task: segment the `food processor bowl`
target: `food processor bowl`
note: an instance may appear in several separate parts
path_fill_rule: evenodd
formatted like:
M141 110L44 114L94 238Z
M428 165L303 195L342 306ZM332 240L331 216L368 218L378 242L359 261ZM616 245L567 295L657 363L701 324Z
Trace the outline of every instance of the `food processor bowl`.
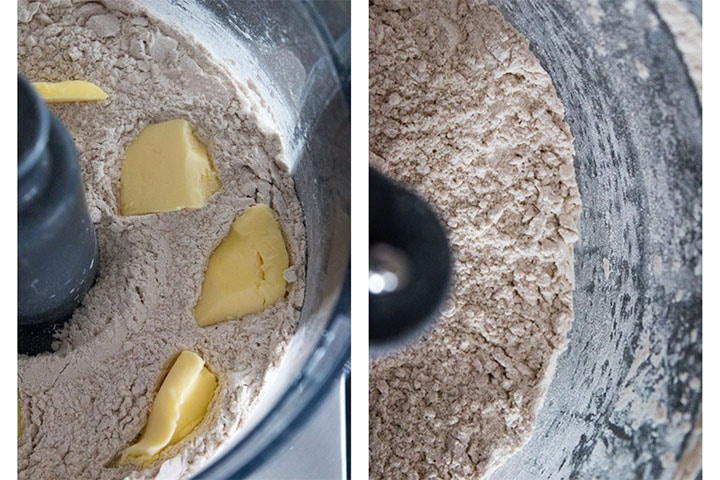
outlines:
M666 3L700 20L700 1L558 2L554 1L522 2L498 0L494 2L508 21L529 40L531 49L550 76L567 112L565 118L575 139L575 172L583 204L580 222L581 236L575 247L574 321L566 351L560 355L534 430L527 444L492 475L494 479L623 478L652 479L701 478L701 361L702 315L701 228L701 100L661 7Z
M263 391L257 406L244 420L240 430L194 478L201 479L243 478L272 456L274 449L308 417L324 394L348 365L350 344L349 287L350 208L349 57L349 2L305 2L149 0L144 3L153 14L191 34L216 58L225 65L255 103L260 122L266 121L279 130L288 164L304 214L307 238L306 291L298 328L272 381Z

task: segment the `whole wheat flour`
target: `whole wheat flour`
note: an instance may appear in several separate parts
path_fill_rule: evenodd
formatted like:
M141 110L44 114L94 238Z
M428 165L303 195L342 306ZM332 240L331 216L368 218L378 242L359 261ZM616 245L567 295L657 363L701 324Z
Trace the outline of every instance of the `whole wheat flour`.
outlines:
M76 142L91 217L96 226L99 248L99 274L95 285L57 338L54 354L18 358L22 431L18 448L19 479L70 478L74 479L179 478L197 470L243 423L284 352L296 326L303 297L305 240L301 209L284 165L280 136L257 125L256 108L226 70L211 59L207 51L172 26L165 24L128 0L105 2L48 0L20 3L18 19L18 70L33 81L89 80L109 93L108 101L51 105ZM284 231L292 267L287 297L263 312L204 328L197 327L192 315L209 255L226 234L234 218L248 206L260 202L270 204ZM199 138L207 145L223 187L202 209L129 217L118 215L118 180L123 149L147 124L176 118L186 118ZM164 452L159 460L145 470L114 466L119 453L141 433L157 390L174 357L184 348L198 353L217 376L220 384L204 420L189 437Z
M371 164L410 187L434 204L446 224L454 257L454 276L450 296L434 329L413 347L375 361L370 367L370 476L374 479L477 479L485 476L527 441L559 352L563 349L572 320L573 244L577 239L580 202L574 174L572 136L563 120L564 110L549 79L523 39L494 8L482 1L376 0L370 4L370 136Z

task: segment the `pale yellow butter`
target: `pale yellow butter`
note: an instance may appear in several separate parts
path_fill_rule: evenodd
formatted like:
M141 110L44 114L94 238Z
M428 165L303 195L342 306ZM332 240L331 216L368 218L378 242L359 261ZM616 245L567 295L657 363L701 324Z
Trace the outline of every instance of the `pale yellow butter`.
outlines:
M186 400L180 404L179 409L180 413L174 433L170 441L170 445L177 443L188 435L200 422L204 418L209 404L217 387L217 380L215 376L207 367L203 367L187 393Z
M162 449L183 439L193 430L206 414L208 406L217 387L216 377L205 366L201 357L191 351L183 351L176 360L162 384L153 403L146 426L138 442L123 451L119 461L119 465L133 464L139 466L145 466L152 462Z
M264 204L259 204L249 208L234 221L227 236L211 254L205 274L200 297L194 308L195 321L202 327L226 320L235 319L247 314L258 312L273 304L285 295L286 283L283 275L289 264L289 257L280 228L269 206Z
M101 88L90 82L86 81L72 80L74 81L50 82L33 82L32 84L36 91L45 102L50 103L72 102L85 101L98 101L105 100L108 96Z
M219 190L220 184L205 146L195 137L188 122L182 118L146 126L140 133L137 138L127 146L121 168L120 189L120 210L123 215L138 215L157 212L166 212L189 208L202 208L210 196Z

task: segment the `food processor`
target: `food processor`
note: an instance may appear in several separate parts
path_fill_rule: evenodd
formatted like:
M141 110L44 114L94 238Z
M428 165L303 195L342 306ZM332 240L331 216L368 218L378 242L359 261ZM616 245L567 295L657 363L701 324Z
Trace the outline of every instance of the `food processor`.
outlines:
M311 417L331 424L340 433L346 424L342 375L349 373L350 329L349 264L350 194L349 113L350 19L349 2L303 2L148 0L141 2L152 14L190 34L229 70L259 108L259 117L271 119L282 138L285 156L303 210L307 237L306 290L298 327L272 383L264 391L256 409L250 413L239 432L224 445L219 454L193 478L201 479L244 478L261 465L272 474L273 456L279 446L290 437ZM19 256L19 278L24 269ZM337 448L337 454L345 456L344 448ZM344 465L346 458L340 458L335 464ZM20 232L19 244L27 243ZM316 413L319 404L324 410Z
M668 6L701 22L701 1L556 2L552 1L521 2L498 0L493 2L509 22L529 40L530 48L550 76L566 110L565 118L575 139L575 171L583 205L580 222L581 236L575 247L574 321L566 350L559 358L528 443L490 477L494 479L528 480L570 478L700 479L701 475L702 274L701 137L702 102L666 15Z
M699 51L682 52L675 31L697 24L697 31L686 30L679 35L699 36L702 2L690 0L642 0L581 2L489 0L525 39L549 76L565 108L565 120L574 136L574 166L582 202L579 240L574 246L574 321L566 349L547 371L547 394L538 411L535 426L526 444L488 477L495 480L616 479L700 479L702 440L702 269L701 199L702 177L702 98L687 56L699 56Z

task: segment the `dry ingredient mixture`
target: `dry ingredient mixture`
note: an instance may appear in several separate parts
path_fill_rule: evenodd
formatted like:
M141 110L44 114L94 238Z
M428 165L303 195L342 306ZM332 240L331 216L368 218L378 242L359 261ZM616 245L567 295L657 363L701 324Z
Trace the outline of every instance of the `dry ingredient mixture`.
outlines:
M563 350L572 320L573 244L577 239L580 202L574 171L572 138L550 78L530 51L526 40L504 21L499 11L482 1L376 0L370 4L370 163L431 201L446 223L454 257L454 278L450 297L435 328L413 347L374 362L370 369L370 477L374 479L483 478L527 441L559 353Z
M22 432L18 444L18 467L20 479L65 478L179 478L197 470L242 424L281 359L297 323L304 290L304 230L301 210L290 178L283 166L283 152L279 136L258 126L257 109L225 69L210 58L208 52L173 27L153 17L129 0L96 2L62 0L20 1L18 16L18 70L32 81L88 80L100 86L110 97L98 103L53 104L51 110L61 119L76 142L91 218L95 224L99 246L99 274L95 285L57 338L55 354L18 358ZM235 217L254 203L268 203L282 227L290 256L288 293L282 301L260 313L206 327L198 327L192 315L210 252L223 239ZM119 215L118 184L123 149L146 125L178 117L188 120L198 138L205 143L223 185L203 209L125 217ZM217 377L220 384L204 420L189 437L169 449L147 470L114 466L118 456L141 433L157 390L174 357L183 349L198 353Z

